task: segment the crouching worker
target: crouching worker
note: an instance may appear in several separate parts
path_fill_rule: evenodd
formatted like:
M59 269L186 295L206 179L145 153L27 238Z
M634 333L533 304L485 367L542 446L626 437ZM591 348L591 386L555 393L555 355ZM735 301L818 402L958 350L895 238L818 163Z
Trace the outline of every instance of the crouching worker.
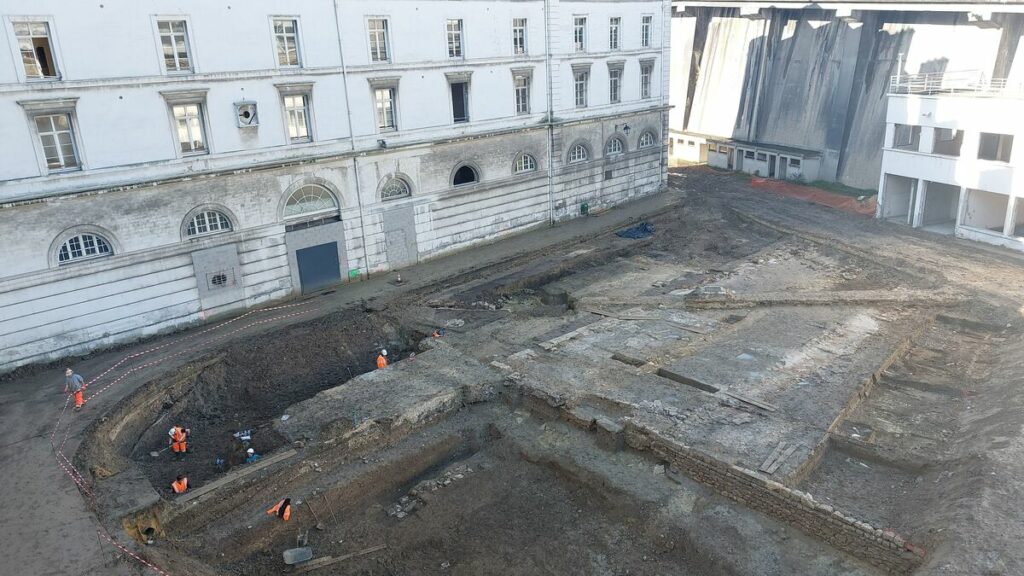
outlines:
M188 489L188 478L183 475L178 475L175 481L174 480L171 484L172 491L176 494L181 494L185 493Z
M190 429L174 426L168 432L169 437L168 441L175 456L179 457L183 457L187 451L187 440L190 433Z
M387 359L388 353L386 349L382 349L376 360L376 364L378 369L385 369L388 365L388 361Z
M247 456L245 461L248 465L254 463L262 457L258 454L257 454L253 448L247 448Z
M277 503L277 504L266 511L268 515L276 516L287 522L290 518L291 507L290 498L285 498Z

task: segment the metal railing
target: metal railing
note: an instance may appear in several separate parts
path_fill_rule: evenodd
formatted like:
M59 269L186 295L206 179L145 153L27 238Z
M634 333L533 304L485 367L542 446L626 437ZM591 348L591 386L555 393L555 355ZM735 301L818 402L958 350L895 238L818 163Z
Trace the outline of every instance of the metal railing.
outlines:
M890 77L889 94L953 94L966 96L991 97L997 96L1010 97L1024 97L1024 82L1017 81L1011 82L1004 78L988 78L983 71L959 71L951 72L898 75Z

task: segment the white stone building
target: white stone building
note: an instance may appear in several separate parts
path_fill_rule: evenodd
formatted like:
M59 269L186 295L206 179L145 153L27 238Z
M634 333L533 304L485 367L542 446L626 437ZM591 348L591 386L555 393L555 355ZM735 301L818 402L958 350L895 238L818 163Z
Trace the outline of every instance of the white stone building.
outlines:
M8 55L0 60L0 231L0 370L72 354L197 322L205 318L378 273L660 190L666 182L668 0L608 1L532 0L308 0L286 3L261 0L233 3L184 0L167 6L124 0L84 4L50 0L0 3L0 35Z
M877 217L933 231L1024 250L1024 183L1014 172L1024 173L1024 118L1020 113L1024 100L1024 82L988 79L981 72L963 72L893 76L888 104Z

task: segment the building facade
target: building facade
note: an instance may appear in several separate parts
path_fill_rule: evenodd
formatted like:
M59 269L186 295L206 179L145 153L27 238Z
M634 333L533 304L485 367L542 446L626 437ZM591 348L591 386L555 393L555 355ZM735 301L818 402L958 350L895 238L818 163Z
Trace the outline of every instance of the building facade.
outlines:
M186 0L163 12L126 0L86 5L42 0L5 4L0 35L9 54L0 65L0 236L6 240L0 263L0 370L81 352L194 323L210 317L375 274L661 190L667 180L668 1L470 0L309 0L285 4L261 0L232 5Z
M1020 144L1024 135L1024 121L1019 112L1024 101L1024 83L1000 79L990 80L981 72L952 74L926 74L893 77L891 84L879 187L878 218L1024 251L1024 184L1014 177L1015 172L1024 170L1024 154Z
M714 163L760 172L761 176L810 181L835 181L858 189L876 189L882 162L882 146L886 131L889 78L896 75L922 74L981 69L989 78L1023 79L1024 2L969 0L963 2L880 0L873 2L826 1L811 3L788 0L677 0L673 2L670 135L671 156L682 161ZM710 141L717 138L734 141L736 146ZM745 155L753 150L755 162ZM756 160L763 152L765 161Z

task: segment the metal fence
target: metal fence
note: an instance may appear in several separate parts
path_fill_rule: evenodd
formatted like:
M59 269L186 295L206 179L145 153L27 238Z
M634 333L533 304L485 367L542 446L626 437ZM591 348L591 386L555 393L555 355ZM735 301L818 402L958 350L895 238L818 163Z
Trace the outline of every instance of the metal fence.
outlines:
M1017 81L1011 82L1004 78L988 78L983 71L961 71L957 72L947 72L903 75L898 75L890 77L889 94L954 94L967 96L992 97L998 96L1009 97L1024 97L1024 82Z

